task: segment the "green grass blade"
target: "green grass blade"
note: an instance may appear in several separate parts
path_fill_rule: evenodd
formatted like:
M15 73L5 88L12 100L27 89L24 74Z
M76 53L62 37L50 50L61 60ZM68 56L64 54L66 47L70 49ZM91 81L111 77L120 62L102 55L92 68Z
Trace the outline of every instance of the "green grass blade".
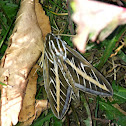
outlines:
M7 86L5 83L0 82L0 85Z
M105 41L107 42L107 45L103 55L101 58L99 64L95 67L99 70L100 70L106 62L107 61L109 57L112 52L113 48L114 48L116 43L119 39L119 38L124 31L125 31L126 27L126 25L122 26L120 26L117 30L112 40L111 39L109 40L106 39Z

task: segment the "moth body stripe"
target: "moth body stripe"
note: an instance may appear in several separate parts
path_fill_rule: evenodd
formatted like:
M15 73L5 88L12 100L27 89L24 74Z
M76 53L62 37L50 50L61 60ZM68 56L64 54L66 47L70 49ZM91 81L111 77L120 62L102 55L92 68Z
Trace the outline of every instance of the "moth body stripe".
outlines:
M62 94L66 97L66 93L65 95L64 93L61 89Z
M58 43L58 38L56 38L56 43L57 41L58 48L62 55L63 55L63 51L61 47L60 46L59 41Z
M99 81L96 75L92 69L91 70L97 82L99 82Z
M56 90L56 85L54 81L55 79L51 77L50 77L50 84L52 82ZM64 94L64 96L66 96L62 91L62 90L61 91ZM64 87L64 88L66 88ZM55 93L53 92L55 94ZM64 86L64 85L63 85Z
M55 70L51 68L50 69L54 74L56 76ZM63 83L59 80L63 87L66 89ZM62 72L62 70L60 71ZM64 73L62 73L62 74L63 74Z
M59 56L61 55L57 49L56 48L52 40L51 41L53 49L58 57Z
M92 89L92 85L91 82L89 81L89 85L91 90ZM90 74L90 73L89 73ZM90 75L91 76L91 75Z
M49 52L47 50L45 53L45 54L51 63L54 63L52 59L53 59L53 58ZM47 55L47 51L48 52L49 56ZM50 55L51 58L49 58Z
M53 78L50 77L51 81L50 79L50 84L53 84L53 85L56 90L56 85ZM52 82L53 83L51 83L51 82Z
M65 102L62 96L60 94L60 97L64 103L65 103ZM60 101L60 103L61 103L61 102Z
M56 102L55 96L54 95L51 90L49 90L54 101Z
M58 73L58 67L59 66L55 65L55 69L56 77L56 89L57 103L57 110L59 114L60 108L60 83ZM55 61L55 60L54 59L54 61Z
M83 71L87 74L84 68L87 66L83 67L85 66L81 63L81 65L80 69L81 71L81 67Z
M79 64L79 66L80 71L82 67L82 69L86 74L86 72L82 63L81 64L81 68ZM83 83L86 88L86 82L84 76L83 78Z
M78 74L77 71L76 72L72 67L73 73L75 71L77 76L78 81L80 84L80 79ZM73 56L71 61L75 66L74 58Z
M67 89L61 81L60 82L63 88L67 90Z
M97 89L96 85L92 85L94 86L96 91L97 91ZM94 78L93 77L92 74L90 72L90 77Z
M94 71L91 69L91 70L94 76L94 75L97 82L101 83L99 81L95 73L94 73ZM97 90L97 86L96 85L94 85L96 90ZM91 76L93 76L91 75ZM92 77L93 78L93 77Z
M64 106L65 101L64 103L60 102L61 107L65 107Z
M83 80L84 87L86 87L86 82L84 77Z

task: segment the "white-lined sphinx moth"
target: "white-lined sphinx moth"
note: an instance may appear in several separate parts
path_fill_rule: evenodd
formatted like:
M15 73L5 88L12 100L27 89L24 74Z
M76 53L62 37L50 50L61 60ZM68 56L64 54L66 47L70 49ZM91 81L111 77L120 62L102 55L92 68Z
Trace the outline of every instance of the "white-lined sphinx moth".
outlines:
M61 39L50 33L46 36L46 40L44 54L43 69L44 83L47 94L51 107L52 110L56 117L60 119L63 118L69 107L69 104L71 100L71 95L74 94L77 98L78 96L78 90L79 90L93 94L98 95L107 96L111 96L113 92L111 87L108 81L104 78L102 74L95 69L83 56L73 49L66 44L66 42L61 40Z

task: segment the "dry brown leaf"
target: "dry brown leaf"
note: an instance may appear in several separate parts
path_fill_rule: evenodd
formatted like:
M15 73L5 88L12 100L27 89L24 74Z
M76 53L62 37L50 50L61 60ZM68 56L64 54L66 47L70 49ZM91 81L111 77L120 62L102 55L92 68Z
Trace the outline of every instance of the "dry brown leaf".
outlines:
M26 94L23 100L23 104L19 117L19 122L24 122L30 119L31 117L33 120L32 119L30 123L29 121L29 125L33 123L32 122L34 119L33 117L36 117L34 116L35 114L35 101L36 89L37 81L38 75L37 77L36 67L33 67L28 77L29 80L26 91Z
M22 105L22 101L25 94L25 90L28 82L28 76L30 71L33 66L37 61L43 49L43 45L42 34L37 22L36 15L35 16L34 1L32 0L22 0L21 5L21 7L18 13L16 22L15 23L15 27L11 36L9 40L10 45L8 47L2 60L0 68L0 81L3 83L7 84L9 86L3 86L2 89L1 102L2 100L1 109L1 126L10 126L13 122L14 126L18 121L18 116Z
M37 119L43 111L44 111L49 108L49 105L47 100L36 100L35 102L36 87L38 75L37 77L36 69L38 68L37 64L36 67L35 65L33 69L32 67L32 71L30 73L28 78L29 80L26 91L26 94L23 101L23 105L21 111L19 115L19 122L23 122L19 125L22 126L27 126L31 125L35 118L36 119ZM36 105L35 103L36 101Z
M47 100L36 100L36 104L35 108L36 114L36 120L40 115L41 113L49 108L50 108L50 106Z
M49 33L51 32L51 28L49 20L49 17L45 15L45 11L43 11L43 9L40 3L38 3L38 0L35 0L35 10L38 22L41 30L42 30L43 37L45 40L45 36Z
M21 123L21 126L25 126L29 125L33 122L34 118L38 118L41 113L42 112L49 107L47 105L47 100L37 100L36 105L35 107L35 104L34 104L30 104L30 105L28 108L27 105L29 105L29 103L27 103L30 99L30 103L31 102L34 101L32 102L34 103L35 97L32 99L32 101L31 100L29 97L30 97L29 94L33 95L33 92L29 93L30 92L27 92L28 90L26 89L26 94L24 99L23 102L23 107L20 113L19 117L19 121L24 123ZM50 26L49 19L45 14L45 13L42 8L42 7L38 2L38 0L36 0L35 3L35 10L38 22L42 32L43 36L45 37L47 33L51 32L51 28ZM30 81L35 84L30 85L32 84L29 83L31 82L29 81L27 88L35 88L33 87L29 87L33 85L36 86L36 80L32 80L34 81ZM29 76L32 76L33 72L32 75L31 72ZM41 104L43 105L38 105ZM26 114L29 113L31 114ZM36 67L35 69L37 69ZM31 111L32 110L34 111Z
M30 126L32 121L34 120L35 116L34 116L30 118L25 122L20 123L19 126Z
M35 0L35 10L38 22L39 25L43 35L43 39L45 39L45 36L49 33L51 32L51 28L49 20L49 17L45 15L45 12L42 7L40 3L39 4L39 0ZM50 107L48 101L46 100L36 100L35 111L36 115L35 113L36 117L35 116L36 120L42 112Z

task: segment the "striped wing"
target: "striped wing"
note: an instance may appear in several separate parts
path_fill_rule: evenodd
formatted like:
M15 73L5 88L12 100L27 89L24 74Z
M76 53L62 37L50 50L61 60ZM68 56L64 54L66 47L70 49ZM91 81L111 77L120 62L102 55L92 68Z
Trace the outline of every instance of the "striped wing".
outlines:
M50 62L51 61L47 58L47 54L45 54L44 65L43 69L44 75L44 83L48 98L49 98L49 103L50 101L51 108L55 116L60 119L64 116L66 112L69 107L69 104L71 99L72 89L67 83L68 83L66 79L64 77L62 70L55 61L56 61L56 59L52 60L54 61L54 63Z
M108 81L104 78L102 74L95 69L85 58L76 51L73 49L72 49L67 45L66 44L66 49L68 52L67 59L65 61L67 66L70 71L71 75L74 79L75 87L79 88L79 90L93 94L97 95L108 96L112 95L112 91L113 92L111 87Z
M97 95L108 96L112 95L112 89L108 81L80 54L76 51L68 46L65 41L63 41L52 34L51 33L47 35L46 40L45 50L44 61L44 82L45 87L49 100L53 113L59 118L61 119L65 114L68 108L69 108L69 104L71 99L71 95L73 94L78 97L78 89L82 91Z

